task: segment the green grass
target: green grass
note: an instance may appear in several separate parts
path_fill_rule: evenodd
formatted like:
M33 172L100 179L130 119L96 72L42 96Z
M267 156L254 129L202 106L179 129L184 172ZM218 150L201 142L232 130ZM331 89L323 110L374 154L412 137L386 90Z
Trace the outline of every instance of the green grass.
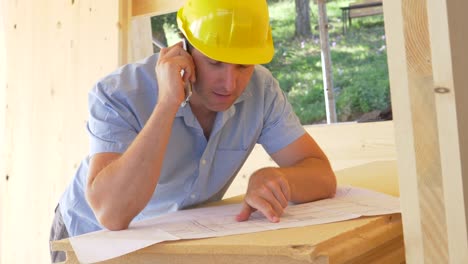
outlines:
M327 11L330 28L329 35L333 73L333 83L336 106L339 121L349 121L354 120L366 112L385 109L390 106L390 100L386 49L383 16L376 16L354 19L352 26L347 33L343 35L340 7L347 6L350 0L336 0L327 2ZM270 18L275 48L275 55L273 60L266 66L278 80L282 89L286 92L291 103L302 124L323 123L326 118L321 59L320 39L318 29L318 7L311 1L311 24L313 36L308 39L294 39L295 21L295 5L293 0L269 0L269 6ZM169 46L179 40L174 33L175 25L165 25Z
M364 113L374 110L383 110L389 106L389 91L387 61L385 45L385 36L382 16L367 17L353 20L353 24L346 34L342 33L341 11L339 7L348 5L349 1L343 0L338 0L327 3L327 11L329 23L332 27L329 31L329 35L333 72L334 93L336 102L337 113L340 121L347 121L354 120ZM295 8L293 0L283 0L270 4L270 14L275 44L275 56L272 62L266 65L278 79L282 88L288 95L290 101L303 124L320 123L326 119L321 59L320 39L318 29L318 7L311 2L311 22L313 37L309 39L294 39Z

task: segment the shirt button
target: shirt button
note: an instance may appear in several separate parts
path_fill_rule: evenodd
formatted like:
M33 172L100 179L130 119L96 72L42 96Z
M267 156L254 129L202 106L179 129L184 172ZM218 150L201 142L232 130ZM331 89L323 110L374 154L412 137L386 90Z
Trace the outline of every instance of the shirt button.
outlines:
M193 200L194 198L195 200L196 196L195 194L191 194L190 196Z
M206 164L206 160L204 159L201 161L202 165L205 165Z

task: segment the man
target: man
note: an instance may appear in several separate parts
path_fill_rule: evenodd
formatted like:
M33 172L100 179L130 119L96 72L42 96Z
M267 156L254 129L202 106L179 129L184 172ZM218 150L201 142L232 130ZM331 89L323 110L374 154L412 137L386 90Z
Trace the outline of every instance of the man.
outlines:
M221 199L256 143L260 143L279 166L259 169L251 175L242 210L237 215L237 221L246 221L254 210L259 210L270 222L278 222L289 202L302 203L333 196L336 189L336 179L328 161L321 149L305 131L276 81L264 67L257 65L269 62L274 54L266 0L217 0L189 0L178 12L178 24L188 44L186 51L182 42L161 50L160 55L154 55L138 63L127 65L101 80L89 94L90 114L88 126L91 142L91 153L82 163L72 183L65 192L59 204L51 233L51 241L106 228L112 230L126 229L131 222L200 204ZM192 87L192 94L187 104L183 106L190 89L185 87Z

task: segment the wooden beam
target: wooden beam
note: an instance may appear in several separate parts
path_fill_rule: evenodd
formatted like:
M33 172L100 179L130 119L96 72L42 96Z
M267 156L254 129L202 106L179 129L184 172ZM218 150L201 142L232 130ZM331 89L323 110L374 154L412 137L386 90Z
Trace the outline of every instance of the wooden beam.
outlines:
M132 0L133 2L132 16L152 16L161 15L177 11L181 7L182 7L186 0Z
M422 232L420 225L421 221L418 194L416 191L418 184L416 171L414 145L414 133L412 123L412 116L407 112L411 104L408 91L409 87L408 68L406 61L407 56L405 46L404 22L402 8L402 1L384 1L384 12L385 28L387 43L387 51L393 115L395 127L395 142L398 159L398 169L400 177L400 195L402 202L401 204L402 214L405 244L406 258L406 263L417 263L423 261ZM405 213L410 211L410 215Z
M119 37L117 45L119 46L118 59L119 65L123 65L131 62L132 54L132 48L130 36L132 36L132 4L132 0L119 0Z
M468 2L461 0L442 1L438 0L428 0L427 8L429 16L429 28L432 51L432 59L435 99L440 147L441 162L447 227L449 263L468 263L468 244L467 229L468 219L467 215L468 209L468 141L466 137L468 130L468 125L465 119L468 113L468 93L467 89L468 83L468 76L465 71L468 67L468 54L466 50L468 43L468 18L465 13L468 8Z
M3 201L3 193L6 193L6 182L8 177L6 171L6 164L5 162L7 158L6 148L5 147L7 143L5 132L6 132L5 126L6 124L6 114L8 106L7 103L6 95L8 87L7 83L6 74L7 61L6 54L7 56L6 47L6 33L5 16L8 16L8 14L4 14L2 9L3 7L3 0L0 0L0 16L3 16L0 20L0 147L0 170L0 263L4 263L2 259L3 254L4 256L2 243L6 243L3 239L3 217L6 213L6 210L4 210Z
M466 171L468 162L468 141L463 137L468 131L468 126L462 124L459 120L468 109L462 102L467 102L468 92L462 89L468 85L468 78L466 72L468 57L464 49L468 44L467 18L463 12L468 6L463 0L450 1L430 0L420 0L410 1L399 0L395 1L384 1L384 13L388 52L388 59L400 180L406 256L407 263L468 263L466 201L467 182L463 182L463 175Z

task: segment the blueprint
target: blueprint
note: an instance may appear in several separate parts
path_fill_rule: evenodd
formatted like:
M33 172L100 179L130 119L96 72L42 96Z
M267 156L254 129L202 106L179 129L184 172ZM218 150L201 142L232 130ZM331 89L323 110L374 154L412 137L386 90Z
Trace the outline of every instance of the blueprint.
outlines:
M253 213L247 222L236 222L236 216L241 210L243 204L234 204L178 211L161 216L133 223L127 230L117 231L104 230L69 238L76 255L81 263L93 263L117 257L160 242L174 240L214 237L248 233L321 224L347 220L357 218L361 216L370 216L396 213L400 212L399 198L370 190L353 187L339 187L334 198L327 199L301 204L290 204L285 210L279 223L271 223L258 211Z

